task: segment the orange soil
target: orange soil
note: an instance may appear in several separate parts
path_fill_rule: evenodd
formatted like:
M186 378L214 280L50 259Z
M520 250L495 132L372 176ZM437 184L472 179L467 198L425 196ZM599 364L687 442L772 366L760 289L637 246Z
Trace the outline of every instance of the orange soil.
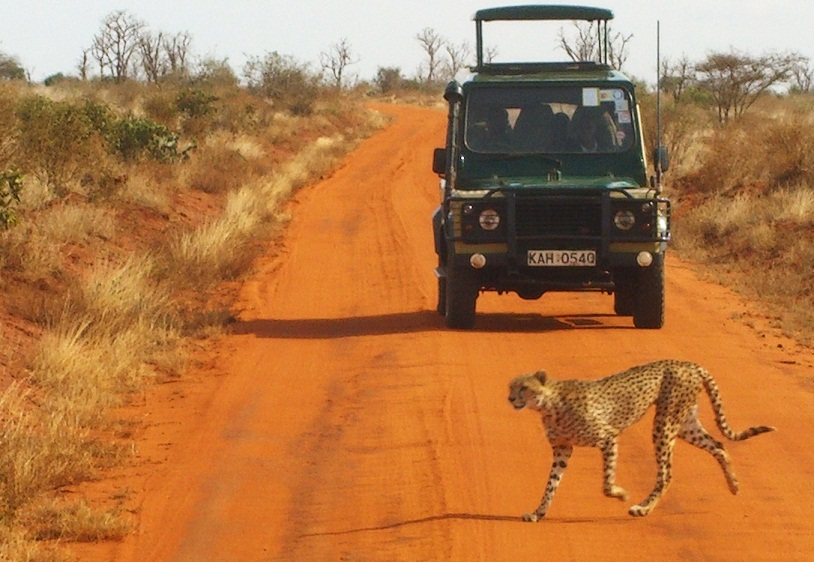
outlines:
M444 142L444 112L428 109L385 107L397 120L354 152L329 178L300 192L292 205L293 218L279 252L262 260L240 291L238 321L232 334L199 353L199 365L178 382L151 389L141 410L148 425L138 444L142 463L107 482L111 490L129 490L137 522L135 532L121 543L76 546L82 560L144 561L261 560L808 560L814 551L813 355L746 326L738 319L749 308L725 289L699 280L692 265L668 258L667 325L660 331L634 330L630 319L613 316L611 297L597 294L551 294L531 303L513 296L481 295L475 331L447 331L434 311L436 289L430 215L438 200L438 179L429 171L432 148ZM537 506L552 457L536 414L513 411L507 403L507 382L516 375L541 368L558 378L594 378L659 358L687 359L706 365L717 378L732 426L773 424L779 431L741 443L726 443L741 483L741 494L732 497L714 458L683 443L676 446L673 485L654 513L640 520L626 515L627 507L648 494L655 478L649 415L621 438L618 482L632 494L627 504L601 494L601 458L595 449L577 449L546 520L536 524L520 522L519 515ZM707 398L701 398L702 417L716 434Z

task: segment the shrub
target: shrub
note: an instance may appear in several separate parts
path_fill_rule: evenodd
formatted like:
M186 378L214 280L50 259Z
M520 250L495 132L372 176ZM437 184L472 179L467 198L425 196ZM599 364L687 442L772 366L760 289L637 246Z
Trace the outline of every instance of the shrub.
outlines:
M20 193L22 189L22 176L19 172L8 170L10 171L0 172L0 227L7 228L17 223L18 217L16 212L15 205L20 203Z
M319 77L311 72L307 63L301 63L292 57L273 52L268 54L262 59L256 57L249 60L244 67L244 74L251 90L270 99L281 108L297 115L307 115L312 112L313 106L319 95Z
M51 101L41 96L30 96L22 100L18 108L19 124L18 139L20 166L29 170L58 197L64 197L70 191L72 184L79 182L86 174L89 162L97 163L103 160L103 139L98 133L101 114L97 113L94 105L78 105L68 102Z
M219 98L196 89L187 89L178 94L175 100L175 108L182 118L182 130L187 134L198 137L207 133L211 130L212 120L216 111L214 103Z
M187 157L188 148L182 151L179 147L180 136L172 132L166 127L152 121L132 115L128 115L114 123L109 129L109 141L113 150L125 159L132 161L144 156L148 156L156 160L164 162L174 162Z

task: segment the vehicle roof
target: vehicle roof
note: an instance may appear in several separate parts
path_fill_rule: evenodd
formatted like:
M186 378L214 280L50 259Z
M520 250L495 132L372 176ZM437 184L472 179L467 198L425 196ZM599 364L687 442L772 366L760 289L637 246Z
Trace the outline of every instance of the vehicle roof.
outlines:
M485 65L472 74L457 78L463 84L468 82L489 83L553 82L612 82L631 85L630 79L623 73L607 66L595 63L513 63Z
M608 9L582 6L548 5L524 5L522 6L510 6L482 9L476 12L473 19L477 21L530 20L581 20L586 21L611 20L614 16L612 11Z

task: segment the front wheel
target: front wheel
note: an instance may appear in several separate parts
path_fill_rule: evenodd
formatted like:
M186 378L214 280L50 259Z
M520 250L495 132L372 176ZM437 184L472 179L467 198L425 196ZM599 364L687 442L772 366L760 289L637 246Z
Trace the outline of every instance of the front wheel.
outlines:
M632 271L627 270L620 270L614 273L614 281L615 285L614 294L614 310L617 315L622 316L633 316L635 308L636 296L636 270Z
M442 316L446 316L446 303L447 295L446 297L447 285L446 278L438 276L437 281L437 313Z
M635 298L633 316L634 324L637 328L656 329L663 327L665 315L665 286L664 263L664 254L655 254L653 263L649 267L641 269L638 273L637 292Z
M468 329L473 327L475 322L476 303L479 287L474 275L466 269L457 269L449 266L446 271L445 292L445 323L447 327L455 329ZM442 284L439 279L439 290Z

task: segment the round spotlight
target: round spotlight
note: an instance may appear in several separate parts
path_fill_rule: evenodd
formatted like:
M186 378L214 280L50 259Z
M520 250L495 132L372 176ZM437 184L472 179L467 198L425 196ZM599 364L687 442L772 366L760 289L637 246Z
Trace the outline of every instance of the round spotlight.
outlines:
M614 216L614 223L617 228L621 230L626 231L630 230L635 224L636 220L635 216L633 212L629 210L621 210L616 212Z
M482 229L489 231L496 230L500 223L500 217L496 210L490 209L486 209L480 213L479 218L479 223Z

